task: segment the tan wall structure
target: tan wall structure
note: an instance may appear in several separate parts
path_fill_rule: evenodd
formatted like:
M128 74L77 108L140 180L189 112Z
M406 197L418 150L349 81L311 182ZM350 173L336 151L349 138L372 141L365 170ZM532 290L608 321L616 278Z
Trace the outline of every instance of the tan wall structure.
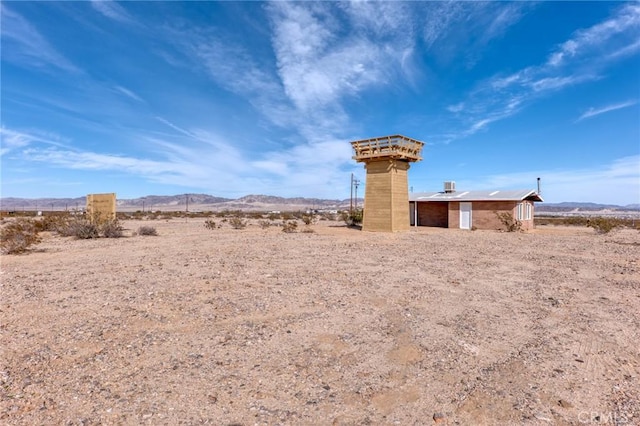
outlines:
M400 135L394 135L361 140L351 142L354 152L353 160L365 163L366 174L366 185L364 205L363 231L386 232L406 231L410 229L409 215L408 172L411 162L420 161L421 150L425 143Z
M86 206L87 216L91 222L95 223L98 222L102 222L116 219L116 193L103 193L101 194L88 194L86 197Z

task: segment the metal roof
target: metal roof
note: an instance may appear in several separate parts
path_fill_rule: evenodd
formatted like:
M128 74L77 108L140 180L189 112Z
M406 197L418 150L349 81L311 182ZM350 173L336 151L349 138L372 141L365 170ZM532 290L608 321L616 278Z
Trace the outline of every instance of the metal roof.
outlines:
M456 191L448 193L444 192L427 192L413 193L409 194L409 201L462 201L521 201L525 200L536 201L544 201L535 190L483 190L481 191Z

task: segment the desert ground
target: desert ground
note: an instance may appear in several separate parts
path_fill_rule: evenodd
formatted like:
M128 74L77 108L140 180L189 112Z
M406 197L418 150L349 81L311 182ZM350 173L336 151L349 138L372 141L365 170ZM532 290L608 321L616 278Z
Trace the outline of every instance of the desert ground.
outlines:
M215 425L521 425L640 424L640 232L628 229L601 235L588 228L540 227L529 233L423 228L392 234L363 232L329 220L310 225L314 232L284 233L278 226L262 229L254 222L244 229L205 229L201 218L125 222L125 238L80 240L48 234L29 254L1 256L0 353L0 423L8 425L210 424ZM159 236L132 236L140 225L155 226Z

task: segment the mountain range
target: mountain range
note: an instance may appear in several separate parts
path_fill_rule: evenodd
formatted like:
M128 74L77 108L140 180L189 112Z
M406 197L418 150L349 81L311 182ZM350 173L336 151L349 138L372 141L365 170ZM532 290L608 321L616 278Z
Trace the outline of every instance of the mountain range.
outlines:
M279 210L334 209L347 209L350 205L350 199L324 199L299 197L287 198L265 195L248 195L235 199L219 197L206 194L180 194L163 196L153 195L130 199L117 199L118 209L127 210L209 210L216 211L228 209L233 210ZM83 208L86 204L85 196L73 198L41 198L35 199L10 197L0 198L0 210L61 210ZM611 210L627 211L632 210L640 210L640 204L630 204L625 206L584 202L564 202L560 203L540 203L536 204L536 211L544 212L590 211ZM363 198L357 198L357 205L363 205Z
M218 211L223 210L286 210L290 211L312 209L337 210L350 208L350 199L336 199L332 200L326 199L297 197L287 198L264 195L248 195L235 199L219 197L206 194L180 194L164 196L151 195L132 199L117 199L116 203L119 210L125 211L138 210L206 210ZM82 209L86 204L86 197L68 198L43 198L35 199L7 197L0 199L0 210L55 210ZM362 205L363 199L358 197L357 204Z

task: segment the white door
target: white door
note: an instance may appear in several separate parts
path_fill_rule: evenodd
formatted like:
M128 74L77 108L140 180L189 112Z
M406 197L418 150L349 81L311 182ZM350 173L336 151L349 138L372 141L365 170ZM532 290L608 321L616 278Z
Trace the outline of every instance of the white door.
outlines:
M460 202L460 229L471 229L472 217L472 202Z

